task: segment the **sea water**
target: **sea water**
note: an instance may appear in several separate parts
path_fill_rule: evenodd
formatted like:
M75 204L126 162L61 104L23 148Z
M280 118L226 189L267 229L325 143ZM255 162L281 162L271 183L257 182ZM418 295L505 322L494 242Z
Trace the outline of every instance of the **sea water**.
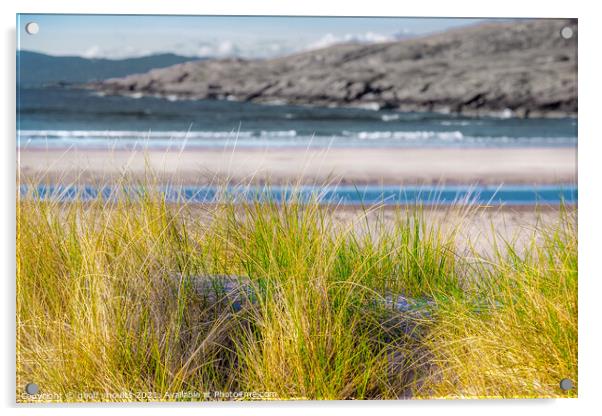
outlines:
M169 202L198 203L242 202L259 201L280 203L294 201L303 203L314 202L330 205L381 205L385 206L398 205L485 205L496 206L537 205L541 206L562 204L570 205L577 204L578 192L574 184L532 186L527 185L477 186L390 186L366 185L358 187L345 185L331 186L300 186L294 187L249 185L222 188L213 186L168 186L158 187L152 191ZM19 188L21 197L62 202L100 200L111 201L125 195L131 199L140 198L150 190L133 186L127 187L99 187L83 185L39 185L33 188L22 184Z
M102 148L118 149L147 148L152 149L221 147L262 148L356 147L361 148L414 147L548 147L577 146L577 121L573 118L545 119L523 119L510 117L507 112L501 117L471 118L448 114L414 113L344 108L322 108L282 105L270 105L228 101L201 100L197 101L146 97L103 96L93 91L69 87L49 86L18 89L17 104L18 146L22 148Z
M148 97L103 96L93 91L69 87L50 86L18 88L17 147L23 149L134 149L255 148L335 148L339 147L354 148L429 147L436 148L575 147L577 143L577 120L573 118L541 119L524 119L509 117L464 117L450 114L416 113L346 108L320 108L284 105L266 105L233 101L183 100ZM360 204L441 204L472 203L496 205L572 204L577 202L577 188L575 184L537 186L508 184L498 187L467 185L425 187L368 185L359 187L348 186L302 187L294 190L278 187L264 188L260 187L234 188L225 191L205 186L195 187L165 188L160 190L167 200L197 203L216 202L225 196L233 200L250 200L256 198L280 202L294 195L301 200L319 199L320 203L349 205ZM65 200L110 197L116 193L109 187L103 188L46 185L34 190L21 186L22 195Z

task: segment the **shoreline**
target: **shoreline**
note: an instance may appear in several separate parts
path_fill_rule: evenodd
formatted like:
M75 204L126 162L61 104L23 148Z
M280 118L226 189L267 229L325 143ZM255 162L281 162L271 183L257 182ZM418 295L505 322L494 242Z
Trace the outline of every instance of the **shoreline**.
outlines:
M225 183L282 185L289 184L416 185L497 185L501 184L534 185L568 184L577 182L577 147L542 147L538 148L390 148L270 149L222 148L174 150L114 150L17 148L19 177L23 181L40 181L58 183L114 182L125 176L132 179L148 178L149 174L159 183L198 185Z
M387 106L377 102L344 102L322 101L315 99L305 101L301 100L262 98L250 100L242 98L213 98L197 97L184 94L139 91L134 93L128 91L106 90L101 81L95 83L73 84L73 88L92 91L103 96L125 97L134 99L145 98L155 98L170 101L201 101L205 100L230 101L269 106L289 106L313 108L325 108L358 109L370 111L391 111L401 113L415 112L420 113L431 113L441 115L452 115L460 117L477 118L484 117L498 119L514 118L523 119L560 119L565 118L578 119L578 111L547 110L531 109L526 108L513 110L506 108L468 108L458 111L446 105L436 106L424 105L413 103L405 103L392 107Z

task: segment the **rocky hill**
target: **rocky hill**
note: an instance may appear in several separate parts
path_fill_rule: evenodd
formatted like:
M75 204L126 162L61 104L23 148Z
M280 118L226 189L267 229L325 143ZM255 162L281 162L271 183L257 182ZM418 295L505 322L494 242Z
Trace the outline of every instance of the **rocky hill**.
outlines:
M88 85L111 94L139 94L191 99L223 99L271 103L283 103L328 106L361 106L409 111L436 111L483 115L504 111L521 116L546 116L575 115L577 111L577 22L573 20L539 19L488 23L396 42L366 45L341 44L318 50L267 60L226 59L188 62L161 69ZM560 33L565 26L572 28L572 38L564 39Z

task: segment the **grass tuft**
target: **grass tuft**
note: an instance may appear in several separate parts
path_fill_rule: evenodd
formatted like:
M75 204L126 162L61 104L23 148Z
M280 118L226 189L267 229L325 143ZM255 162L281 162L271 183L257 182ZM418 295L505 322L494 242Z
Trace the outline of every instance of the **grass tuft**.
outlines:
M449 207L444 224L429 217L421 207L397 208L391 219L367 208L354 224L338 222L331 209L313 201L223 203L197 206L167 202L148 185L135 197L126 195L108 200L61 202L30 193L19 197L17 212L17 381L19 401L30 400L20 394L26 382L35 381L43 391L66 401L135 400L192 400L219 399L223 396L173 397L173 392L270 392L272 399L387 399L405 397L576 397L577 389L564 393L557 387L561 378L570 378L577 384L577 236L573 211L562 209L556 224L538 226L526 244L496 240L493 251L484 253L476 249L461 255L457 240L461 222L450 226L449 218L467 216L463 208ZM405 310L395 306L402 299Z

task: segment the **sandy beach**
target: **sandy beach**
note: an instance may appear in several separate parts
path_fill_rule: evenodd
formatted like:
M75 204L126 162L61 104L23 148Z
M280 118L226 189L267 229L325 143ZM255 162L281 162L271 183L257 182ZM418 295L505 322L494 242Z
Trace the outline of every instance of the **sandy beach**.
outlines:
M18 156L19 170L22 181L41 180L57 183L112 181L126 173L135 178L142 177L149 171L155 172L159 181L190 184L207 184L227 180L234 183L265 182L276 184L297 182L322 184L328 182L359 184L485 184L498 185L502 183L533 184L575 183L577 179L577 148L471 148L467 149L411 148L354 149L350 148L316 149L225 149L147 150L50 150L38 149L20 149Z
M154 172L153 178L165 182L199 185L229 181L233 183L257 183L267 181L273 184L297 182L322 184L328 182L360 184L536 184L575 183L577 175L576 148L442 149L344 149L323 150L289 149L251 150L247 149L166 151L153 150L145 151L61 150L29 149L20 151L21 183L40 180L55 183L113 183L124 173L135 179L143 179L146 172ZM536 208L531 206L482 207L451 218L448 208L431 207L426 214L429 222L443 224L445 228L461 219L461 232L458 236L459 246L466 248L463 241L472 241L481 252L490 252L495 235L509 241L514 240L518 248L524 248L532 232L544 224L550 225L558 220L558 208L544 205ZM333 213L336 222L361 228L365 224L363 211L359 206L338 207ZM395 210L383 207L369 213L368 217L372 223L377 217L392 225ZM202 216L204 211L212 212L208 205L195 208L195 216Z

